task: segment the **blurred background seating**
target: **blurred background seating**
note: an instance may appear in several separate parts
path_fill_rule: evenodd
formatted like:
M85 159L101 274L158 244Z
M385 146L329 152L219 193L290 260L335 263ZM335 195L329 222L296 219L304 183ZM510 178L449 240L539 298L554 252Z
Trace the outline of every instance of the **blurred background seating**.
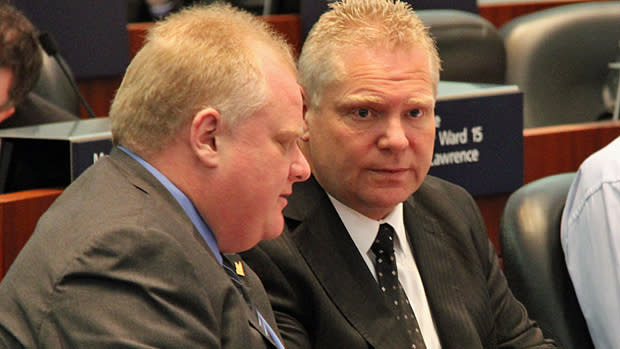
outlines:
M544 177L527 184L510 195L503 212L499 231L504 273L513 293L526 307L531 318L537 321L545 334L555 339L560 347L568 349L588 349L593 347L586 323L578 303L566 266L560 240L560 231L561 217L568 191L575 174L571 172Z
M505 50L503 40L495 26L489 21L477 14L467 11L448 9L430 9L428 10L419 10L417 13L425 25L429 26L431 35L436 41L442 64L441 80L454 81L493 83L500 84L504 82L505 68Z
M178 11L181 7L197 4L210 4L216 0L127 0L127 20L129 23L134 22L146 22L158 20L173 12ZM299 15L299 10L300 0L225 0L233 5L246 10L257 15L264 15L287 14L294 13ZM150 3L154 3L163 4L164 11L158 13Z
M590 2L566 5L540 11L513 19L500 28L506 48L506 83L518 85L524 94L524 128L594 121L606 110L603 101L602 92L609 70L608 64L615 59L620 38L620 1L610 1L608 2Z

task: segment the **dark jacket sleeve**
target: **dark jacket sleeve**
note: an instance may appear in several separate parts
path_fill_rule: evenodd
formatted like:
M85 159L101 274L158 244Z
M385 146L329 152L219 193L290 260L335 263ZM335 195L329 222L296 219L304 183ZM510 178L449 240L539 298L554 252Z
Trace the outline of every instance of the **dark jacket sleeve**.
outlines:
M489 305L492 311L495 328L497 346L501 348L557 348L552 339L546 339L536 322L529 318L526 308L513 296L501 269L497 252L488 237L486 226L476 203L471 196L461 188L456 188L460 193L451 197L458 197L462 201L459 206L465 211L463 215L471 218L471 238L480 258L481 264L485 270L488 288L490 304Z

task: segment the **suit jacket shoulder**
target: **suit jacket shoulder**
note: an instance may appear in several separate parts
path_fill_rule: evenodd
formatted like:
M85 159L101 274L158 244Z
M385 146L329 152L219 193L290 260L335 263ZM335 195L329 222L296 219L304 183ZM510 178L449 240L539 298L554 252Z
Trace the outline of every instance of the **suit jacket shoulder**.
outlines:
M120 150L114 149L109 157L102 158L70 185L42 217L34 233L17 258L0 286L0 313L6 314L0 320L0 345L3 338L13 344L19 343L27 347L86 347L90 348L122 346L131 343L160 347L266 348L271 346L261 333L252 326L254 314L206 245L181 207L166 189L138 163ZM244 282L259 295L263 289L255 275L250 273ZM258 302L263 308L268 301L263 290L263 299Z

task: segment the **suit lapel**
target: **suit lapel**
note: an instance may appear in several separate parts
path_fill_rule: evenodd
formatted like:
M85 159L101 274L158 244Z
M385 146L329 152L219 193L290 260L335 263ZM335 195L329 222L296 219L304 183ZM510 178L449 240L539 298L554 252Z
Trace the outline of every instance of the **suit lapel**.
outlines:
M465 339L470 337L476 330L466 318L469 314L464 297L463 286L457 281L458 277L454 273L460 271L458 252L460 247L457 241L453 239L446 233L433 214L415 203L413 197L405 202L404 215L405 227L419 272L424 285L426 295L440 340L444 348L457 347L463 344Z
M299 224L290 234L298 249L334 304L358 332L374 347L390 347L399 348L407 346L408 340L391 310L387 307L375 281L327 196L313 179L297 185L295 192L300 194L285 212L289 220L294 219Z
M253 292L252 287L246 277L245 270L246 266L239 255L235 254L224 254L223 257L228 263L227 263L231 271L231 275L229 275L235 284L235 285L248 305L246 313L250 324L253 327L270 343L275 347L277 346L272 337L266 332L266 328L260 324L257 311L251 295ZM268 324L274 329L276 329L273 324ZM268 314L260 314L264 316ZM266 322L268 318L264 318Z

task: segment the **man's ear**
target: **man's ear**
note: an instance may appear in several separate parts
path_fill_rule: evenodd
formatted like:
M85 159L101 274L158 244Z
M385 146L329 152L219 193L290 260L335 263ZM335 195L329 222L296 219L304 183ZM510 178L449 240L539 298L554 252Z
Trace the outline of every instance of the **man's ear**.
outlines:
M194 152L200 159L203 163L210 167L216 167L218 159L218 139L222 129L222 125L221 114L215 108L206 108L196 113L192 120L190 131L190 139L191 147Z

